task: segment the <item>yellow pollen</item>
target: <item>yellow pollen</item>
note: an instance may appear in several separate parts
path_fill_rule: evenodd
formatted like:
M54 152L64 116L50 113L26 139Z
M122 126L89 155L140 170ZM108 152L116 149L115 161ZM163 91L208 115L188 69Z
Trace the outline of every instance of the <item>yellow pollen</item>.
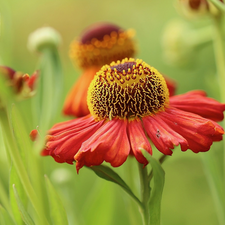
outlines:
M83 43L79 40L75 40L71 43L70 50L70 56L74 63L81 67L85 69L89 67L96 66L101 66L109 63L116 60L121 60L126 57L133 57L136 52L136 45L133 39L135 33L132 29L124 31L121 30L117 31L113 31L109 34L104 35L103 40L99 40L95 38L91 39L90 43Z
M114 62L109 65L104 65L94 78L89 87L87 101L90 112L97 120L118 118L123 119L130 119L143 117L148 115L155 114L160 111L164 111L169 102L169 93L163 76L154 68L139 59L134 60L130 57L129 61L126 57L125 59L116 63Z

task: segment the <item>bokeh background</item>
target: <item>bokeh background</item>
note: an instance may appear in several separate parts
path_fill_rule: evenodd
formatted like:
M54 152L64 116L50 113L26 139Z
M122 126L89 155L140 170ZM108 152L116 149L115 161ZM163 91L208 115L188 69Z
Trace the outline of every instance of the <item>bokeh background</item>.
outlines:
M183 93L195 89L201 89L206 91L208 95L219 100L219 95L213 50L211 41L192 55L189 63L183 66L169 65L163 56L162 36L165 28L170 21L176 19L186 21L194 28L212 23L208 18L199 22L187 20L178 13L175 6L175 1L137 0L98 0L94 1L88 0L0 0L1 25L0 42L0 63L21 71L31 74L36 69L39 58L38 54L31 53L27 48L27 40L30 33L43 26L52 26L61 34L62 42L59 48L59 52L62 62L64 77L64 91L60 105L62 105L67 93L82 71L74 67L68 56L69 46L72 40L78 36L84 28L95 22L105 21L114 23L124 28L133 28L137 31L135 38L138 45L138 53L137 57L142 59L176 81L177 85L177 93ZM58 164L50 157L44 157L43 162L43 170L50 178L61 198L66 209L70 223L79 225L106 224L110 225L141 224L141 220L136 206L129 196L116 185L100 179L89 169L83 168L78 176L74 165ZM193 154L190 150L182 153L178 146L174 151L173 156L168 158L163 165L166 173L166 179L162 203L162 225L214 225L218 224L214 203L207 180L207 173L203 161L202 154L208 154L219 159L221 155L221 143L216 143L210 151L206 153ZM138 192L139 181L137 164L135 160L129 159L122 167L114 169ZM30 103L28 99L20 105L21 109L30 113ZM59 110L56 122L67 120ZM6 173L0 172L4 185L8 185Z

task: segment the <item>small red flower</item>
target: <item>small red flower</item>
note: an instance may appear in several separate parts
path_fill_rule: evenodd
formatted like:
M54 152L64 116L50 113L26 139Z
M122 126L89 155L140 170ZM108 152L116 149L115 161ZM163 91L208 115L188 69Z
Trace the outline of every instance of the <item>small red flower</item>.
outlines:
M88 106L90 111L90 115L69 121L56 124L49 132L45 149L42 151L42 155L51 155L58 162L66 162L72 164L75 159L77 171L85 165L88 166L99 165L104 161L109 162L113 167L117 167L123 164L129 155L133 155L139 162L145 165L149 162L142 154L141 149L145 149L150 154L152 154L152 149L148 139L149 138L159 151L166 155L171 155L173 147L180 145L183 152L190 148L194 153L208 151L213 142L222 140L223 128L215 122L223 119L223 112L225 109L225 105L205 96L204 91L193 91L186 94L174 96L169 98L169 92L165 81L163 77L158 71L141 60L126 59L121 62L112 63L103 67L97 74L91 83L88 92Z
M2 75L6 78L7 84L8 85L12 87L17 95L19 95L25 98L31 96L33 92L34 91L38 76L38 71L35 71L30 77L28 74L24 74L20 72L18 72L8 67L4 66L0 66L0 71Z
M114 61L121 60L126 57L133 57L136 52L136 46L134 40L133 41L134 31L132 30L125 30L118 26L110 23L98 23L89 27L84 31L79 40L76 40L72 42L70 50L70 56L73 62L81 68L83 69L83 74L79 78L70 91L66 98L63 108L63 114L68 115L79 117L89 114L89 110L87 104L87 94L88 88L90 84L96 73L100 70L103 65L108 64ZM173 94L175 90L175 83L170 79L166 79L168 80L167 84L168 84L169 91Z

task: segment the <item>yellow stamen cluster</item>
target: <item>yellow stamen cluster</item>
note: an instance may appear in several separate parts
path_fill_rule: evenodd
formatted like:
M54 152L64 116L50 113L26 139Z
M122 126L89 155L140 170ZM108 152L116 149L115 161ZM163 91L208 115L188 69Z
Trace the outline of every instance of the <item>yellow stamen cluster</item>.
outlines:
M82 68L87 68L93 66L101 66L109 63L116 60L121 60L126 57L133 57L135 53L136 49L135 44L132 38L133 38L134 34L134 30L131 29L126 31L113 31L108 35L104 35L103 40L99 40L95 38L92 39L90 43L86 44L81 43L80 41L76 40L71 43L70 50L70 56L72 60Z
M156 69L139 59L135 60L125 58L124 60L111 63L112 64L103 66L93 79L89 87L87 101L90 112L97 120L118 118L123 119L129 118L130 119L143 117L149 115L154 114L165 109L169 102L169 92L165 81L163 77Z

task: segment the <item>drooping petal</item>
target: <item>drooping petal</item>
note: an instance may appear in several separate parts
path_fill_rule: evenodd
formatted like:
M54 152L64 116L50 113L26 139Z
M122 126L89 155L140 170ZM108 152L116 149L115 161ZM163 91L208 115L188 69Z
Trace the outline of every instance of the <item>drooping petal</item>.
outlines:
M74 155L78 152L83 142L89 138L101 127L105 120L97 122L90 115L80 119L75 119L71 121L63 122L54 126L50 131L50 135L47 136L47 142L45 148L42 152L42 155L51 155L56 161L61 163L66 162L72 165L74 160Z
M89 85L97 71L101 68L97 67L92 67L87 69L86 69L72 88L66 98L63 108L63 112L65 115L69 115L79 117L89 114L89 111L87 105L87 93Z
M187 140L178 133L172 129L171 128L168 124L164 122L161 118L163 115L163 113L160 113L155 116L149 116L145 117L141 120L143 120L144 127L148 135L152 141L153 143L159 151L166 155L172 155L172 153L171 149L174 149L174 146L178 146L179 144L181 145L181 149L184 151L188 149L188 144Z
M148 135L158 150L167 155L171 155L172 153L171 149L175 146L181 145L181 150L185 151L190 148L195 153L209 150L210 147L214 141L218 141L222 139L224 132L222 127L210 119L206 119L193 113L185 112L181 110L173 108L167 108L165 112L158 113L157 115L149 116L143 118L144 127Z
M88 166L99 165L104 161L111 163L112 167L117 167L123 164L126 160L130 152L130 146L127 134L127 120L114 119L107 122L93 135L86 141L82 145L80 149L74 158L76 161L77 173L84 165Z
M223 120L224 117L223 112L225 109L225 104L220 103L212 98L206 97L206 93L203 91L196 90L198 91L191 91L185 94L170 97L170 104L171 106L185 111L194 113L199 115L205 118L208 118L215 121L219 121Z
M210 119L206 119L198 115L173 108L167 108L166 111L161 113L160 116L161 119L176 132L186 139L188 143L188 149L191 149L194 153L208 151L213 142L216 141L221 140L224 133L223 128L211 120ZM187 149L180 148L184 151Z
M140 120L133 120L128 122L128 128L127 126L128 132L128 134L132 152L135 157L137 160L139 162L145 165L149 164L148 163L148 162L141 152L141 149L143 149L147 151L148 153L152 155L152 149L150 144L145 134Z

